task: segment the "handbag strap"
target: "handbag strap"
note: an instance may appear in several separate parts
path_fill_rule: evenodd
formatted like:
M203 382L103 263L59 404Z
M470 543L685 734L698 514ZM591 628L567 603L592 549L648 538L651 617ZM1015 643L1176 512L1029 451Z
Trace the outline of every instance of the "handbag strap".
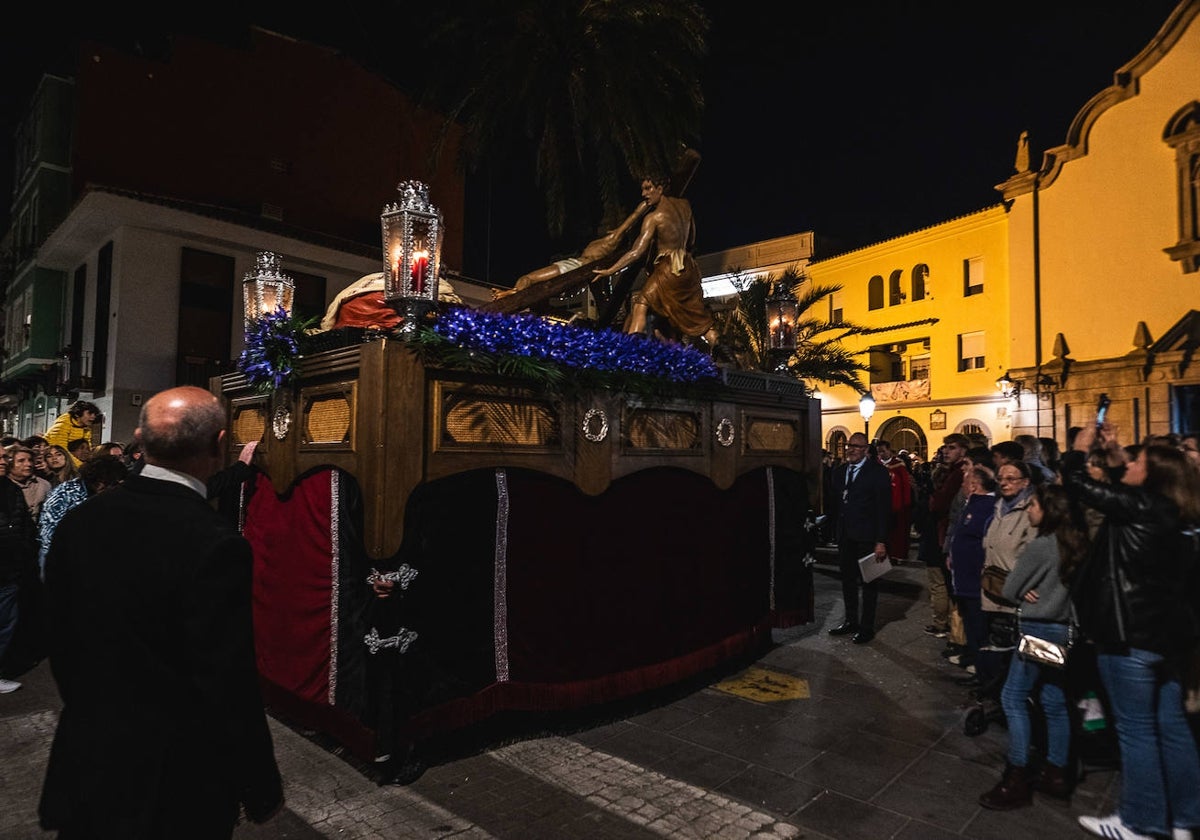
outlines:
M1075 633L1076 617L1073 602L1068 598L1069 611L1070 615L1067 623L1068 633L1066 645L1068 649L1073 646L1075 638ZM1019 638L1023 634L1021 627L1021 608L1019 605L1015 610L1016 632Z

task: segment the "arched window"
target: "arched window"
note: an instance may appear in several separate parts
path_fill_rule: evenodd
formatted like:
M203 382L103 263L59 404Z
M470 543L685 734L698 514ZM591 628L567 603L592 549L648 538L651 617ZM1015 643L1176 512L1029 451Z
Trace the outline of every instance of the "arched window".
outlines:
M923 460L927 460L928 445L925 433L916 422L906 416L898 416L889 419L880 426L877 438L889 441L893 451L905 450L910 453L918 455Z
M1200 101L1193 101L1173 115L1164 131L1163 139L1175 152L1177 176L1177 196L1178 240L1176 244L1165 249L1170 258L1180 262L1185 273L1200 271Z
M848 436L844 430L840 429L836 429L830 432L827 448L833 458L835 463L839 463L845 460L845 453Z
M875 275L870 278L868 285L868 309L873 310L882 309L884 305L883 284L883 278L879 275Z
M993 439L987 426L981 421L974 419L967 419L959 424L955 431L965 435L981 435L987 440L990 446Z
M901 286L902 275L902 271L897 269L890 274L888 283L889 291L889 306L895 306L901 304L904 300L906 296Z
M924 300L927 292L927 282L929 275L929 269L927 265L922 263L913 267L911 274L911 301L917 301Z

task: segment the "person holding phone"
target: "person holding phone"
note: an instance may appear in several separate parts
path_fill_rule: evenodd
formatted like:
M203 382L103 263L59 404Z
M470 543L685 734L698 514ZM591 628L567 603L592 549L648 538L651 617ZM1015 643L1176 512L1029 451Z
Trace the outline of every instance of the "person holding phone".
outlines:
M1099 395L1096 420L1095 425L1097 429L1101 429L1105 425L1107 412L1111 401L1106 392Z
M1140 448L1117 482L1098 482L1087 474L1086 456L1097 441L1111 452L1120 450L1113 427L1106 422L1083 427L1075 437L1072 450L1064 458L1063 483L1074 500L1103 514L1090 553L1071 580L1071 594L1080 629L1096 645L1098 670L1114 714L1121 761L1121 792L1117 812L1103 817L1079 816L1080 826L1096 836L1131 838L1186 835L1200 828L1200 754L1184 713L1182 676L1200 635L1200 621L1193 594L1187 591L1188 563L1195 561L1194 547L1185 531L1200 525L1200 474L1179 449L1154 442Z

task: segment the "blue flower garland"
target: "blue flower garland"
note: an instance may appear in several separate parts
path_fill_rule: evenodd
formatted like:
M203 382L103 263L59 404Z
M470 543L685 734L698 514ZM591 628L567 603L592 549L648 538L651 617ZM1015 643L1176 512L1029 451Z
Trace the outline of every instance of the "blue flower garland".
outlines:
M246 345L237 362L237 369L245 375L249 383L259 392L268 392L290 385L295 376L295 363L300 354L300 341L315 319L300 319L289 316L282 307L253 321L246 332Z
M684 385L716 383L720 372L710 356L692 347L665 343L643 337L566 325L535 316L490 313L464 308L453 308L442 313L431 330L422 328L415 337L426 353L454 367L457 359L437 346L460 351L457 363L473 364L492 358L500 371L544 379L547 384L562 383L562 368L575 370L583 377L579 383L653 390L652 381ZM279 309L254 321L246 331L246 347L238 359L237 368L257 391L264 393L290 386L296 374L295 366L303 346L313 319L302 321Z
M606 330L595 330L558 323L532 315L508 315L461 308L442 313L433 328L434 333L461 348L497 355L523 356L546 361L574 369L629 374L660 378L677 383L695 383L715 379L720 375L717 366L707 354L688 346L663 343L652 339Z

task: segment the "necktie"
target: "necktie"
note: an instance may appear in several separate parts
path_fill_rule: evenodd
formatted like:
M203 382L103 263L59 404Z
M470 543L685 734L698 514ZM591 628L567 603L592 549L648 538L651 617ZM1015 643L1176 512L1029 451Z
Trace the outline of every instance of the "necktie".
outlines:
M843 500L845 500L848 494L850 488L856 477L860 464L854 464L849 467L845 484L843 495Z

